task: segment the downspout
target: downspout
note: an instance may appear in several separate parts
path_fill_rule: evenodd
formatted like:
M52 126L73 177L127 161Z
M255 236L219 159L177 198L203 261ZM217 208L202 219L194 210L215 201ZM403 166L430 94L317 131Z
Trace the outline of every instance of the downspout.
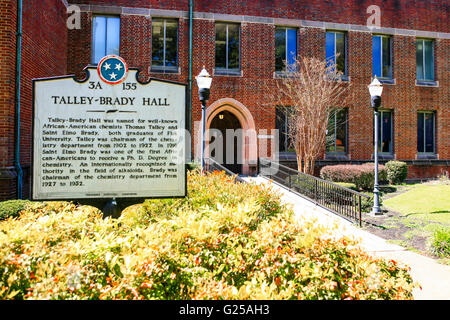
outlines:
M22 200L22 196L23 171L20 162L20 141L21 119L21 66L22 44L22 17L23 5L22 0L18 0L17 5L17 22L16 45L16 95L15 99L16 119L16 134L15 157L14 164L16 169L17 177L17 198Z
M188 130L192 138L192 57L193 35L193 0L189 0L189 59L189 63L188 86ZM191 147L190 154L191 155L189 160L192 161L192 149Z

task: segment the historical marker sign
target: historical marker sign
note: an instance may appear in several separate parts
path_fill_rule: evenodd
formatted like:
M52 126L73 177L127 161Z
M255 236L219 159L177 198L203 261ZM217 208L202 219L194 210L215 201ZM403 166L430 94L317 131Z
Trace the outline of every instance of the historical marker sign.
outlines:
M33 200L53 200L99 198L125 198L180 197L186 195L185 142L186 85L152 78L148 83L142 83L137 80L138 69L129 69L124 60L114 55L103 58L97 67L87 67L88 78L84 81L77 81L73 76L39 79L34 81Z

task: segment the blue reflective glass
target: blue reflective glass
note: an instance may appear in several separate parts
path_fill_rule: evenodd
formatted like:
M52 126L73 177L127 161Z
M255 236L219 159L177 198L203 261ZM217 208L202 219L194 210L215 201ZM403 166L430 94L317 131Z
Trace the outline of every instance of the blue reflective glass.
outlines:
M106 54L104 55L119 55L120 47L120 18L114 17L108 17L107 20L107 26L106 49Z
M93 19L93 52L92 62L95 64L99 62L104 56L109 55L119 55L120 49L120 17L106 17L98 16Z
M93 52L92 63L98 63L101 58L105 56L106 48L106 41L105 43L106 35L106 17L94 17L93 22Z
M372 42L373 60L373 76L381 77L382 76L381 69L381 37L379 36L373 36Z
M327 32L326 35L326 56L327 66L333 65L336 63L335 58L335 33L329 32Z
M287 29L287 65L292 67L295 63L295 61L297 53L297 38L296 34L297 34L295 29Z

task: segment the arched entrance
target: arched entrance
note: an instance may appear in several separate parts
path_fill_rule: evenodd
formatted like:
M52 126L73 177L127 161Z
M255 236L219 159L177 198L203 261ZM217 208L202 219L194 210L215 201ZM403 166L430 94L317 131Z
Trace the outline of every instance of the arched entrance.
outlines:
M232 113L226 110L224 110L216 115L211 121L209 129L217 129L216 133L211 132L211 136L209 148L212 158L234 173L241 174L242 172L242 165L243 161L242 154L242 145L243 147L242 135L236 130L243 129L237 117Z
M249 110L240 102L232 98L223 98L212 103L206 110L206 130L216 127L219 131L219 127L229 125L229 127L224 129L232 129L236 127L240 129L242 134L240 144L242 148L233 154L241 155L242 159L237 158L238 162L240 159L238 170L236 173L241 173L245 175L254 175L257 171L257 163L258 159L257 148L258 143L254 119L253 118ZM225 116L227 116L229 122L217 123L221 120L225 120ZM209 147L207 142L206 147L206 154L209 154ZM222 113L223 119L220 119Z

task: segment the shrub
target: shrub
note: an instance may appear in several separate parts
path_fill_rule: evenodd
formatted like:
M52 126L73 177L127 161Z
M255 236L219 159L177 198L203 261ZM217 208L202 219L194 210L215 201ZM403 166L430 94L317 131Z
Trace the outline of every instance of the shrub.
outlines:
M354 183L358 191L359 190L372 190L374 183L374 163L367 163L360 165L340 165L326 166L321 169L320 174L321 178L327 180L335 182L339 182ZM385 181L387 177L386 170L383 165L379 165L379 181Z
M443 258L450 258L450 230L443 228L439 228L433 232L430 242L430 251L437 256Z
M281 197L263 186L234 183L233 179L221 173L208 174L204 177L192 171L188 176L188 197L184 199L151 200L126 208L119 219L102 218L101 212L91 207L75 205L67 202L53 203L35 203L17 219L0 222L0 299L261 299L411 299L413 285L408 270L395 262L373 257L362 251L356 243L346 238L333 237L334 232L296 215L279 201Z
M369 196L369 198L362 197L361 200L361 208L362 212L367 212L365 213L371 212L374 204L374 196L372 192L362 192L365 194ZM358 191L354 183L337 182L337 184L342 186L353 190ZM382 204L382 196L381 198L382 193L380 191L379 203L380 207Z
M387 174L387 178L390 184L399 184L403 183L406 178L407 178L408 170L407 164L405 162L397 161L390 161L385 164Z
M21 210L22 211L26 206L26 205L30 203L30 201L26 200L12 200L8 201L0 202L0 220L4 220L10 217L18 217Z
M201 168L201 163L195 162L191 162L186 164L187 168L189 171L193 171Z

